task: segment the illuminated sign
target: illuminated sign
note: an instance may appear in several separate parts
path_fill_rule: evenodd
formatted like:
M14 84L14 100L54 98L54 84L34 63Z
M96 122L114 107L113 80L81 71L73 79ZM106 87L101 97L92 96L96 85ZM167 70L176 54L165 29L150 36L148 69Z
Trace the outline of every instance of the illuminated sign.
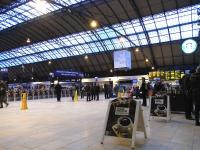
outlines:
M58 70L54 72L54 75L57 77L75 77L80 78L84 77L84 74L80 72L70 71L68 71Z
M197 49L197 42L196 41L192 39L187 39L189 40L185 40L182 44L182 51L187 54L190 54L196 51Z

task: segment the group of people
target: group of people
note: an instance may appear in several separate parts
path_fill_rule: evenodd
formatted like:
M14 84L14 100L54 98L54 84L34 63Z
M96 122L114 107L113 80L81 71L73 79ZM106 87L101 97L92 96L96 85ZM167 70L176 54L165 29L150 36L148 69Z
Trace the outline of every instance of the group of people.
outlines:
M163 83L162 84L162 80L157 80L154 86L155 87L151 87L149 83L146 83L144 76L142 79L142 83L140 88L139 91L141 91L142 95L143 102L142 103L143 106L147 106L147 99L146 101L148 94L149 96L149 91L152 91L151 95L161 94L161 92L166 91L166 89Z
M7 108L8 104L6 96L7 87L5 82L1 80L0 83L0 108L3 108L3 102L6 106Z
M95 100L99 100L100 88L99 84L95 83L91 83L93 84L87 84L87 85L82 87L81 92L81 98L84 98L85 93L86 95L86 100L88 101Z
M195 105L195 122L197 126L200 126L199 118L200 106L200 66L199 66L195 69L197 70L192 70L191 69L190 74L185 75L180 81L180 84L182 88L184 94L185 106L185 115L186 119L190 120L194 120L192 116L193 109L193 105Z

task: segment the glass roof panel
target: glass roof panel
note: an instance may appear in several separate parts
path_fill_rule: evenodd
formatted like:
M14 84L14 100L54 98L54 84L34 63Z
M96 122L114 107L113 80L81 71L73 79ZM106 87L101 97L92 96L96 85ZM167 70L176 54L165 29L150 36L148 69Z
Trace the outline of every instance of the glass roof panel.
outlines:
M46 2L47 1L31 0L33 1L29 1L26 3L17 7L7 11L4 13L0 14L0 31L13 26L24 22L49 13L58 10L62 8L62 7L58 5ZM75 4L86 1L87 0L56 0L56 2L65 6L69 6ZM6 25L3 25L4 24Z

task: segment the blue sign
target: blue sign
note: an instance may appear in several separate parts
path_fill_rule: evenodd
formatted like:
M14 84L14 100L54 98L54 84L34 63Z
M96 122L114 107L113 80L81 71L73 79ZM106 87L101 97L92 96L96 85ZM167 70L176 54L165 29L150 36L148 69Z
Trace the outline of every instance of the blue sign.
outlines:
M80 72L70 71L69 71L58 70L54 72L55 77L71 77L80 78L84 77L84 74Z

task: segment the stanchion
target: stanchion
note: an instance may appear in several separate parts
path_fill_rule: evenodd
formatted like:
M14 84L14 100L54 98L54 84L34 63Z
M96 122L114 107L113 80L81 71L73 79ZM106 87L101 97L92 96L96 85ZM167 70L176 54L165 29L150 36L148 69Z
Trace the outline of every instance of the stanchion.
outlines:
M74 97L74 102L78 102L78 94L76 89Z
M27 102L27 93L22 93L21 96L21 110L25 110L28 109Z

